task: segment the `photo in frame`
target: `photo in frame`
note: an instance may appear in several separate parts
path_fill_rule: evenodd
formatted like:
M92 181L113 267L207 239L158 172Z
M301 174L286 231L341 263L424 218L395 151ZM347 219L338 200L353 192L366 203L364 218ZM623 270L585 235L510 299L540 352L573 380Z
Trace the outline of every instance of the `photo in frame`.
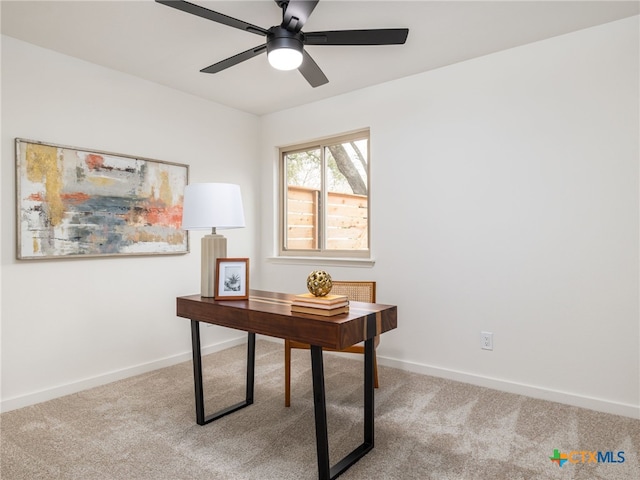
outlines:
M248 299L249 293L249 258L218 258L216 261L216 282L214 296L215 300L237 300Z
M184 254L189 252L188 233L181 228L184 190L188 182L188 165L46 143L16 138L17 259L49 259L53 258L137 255Z

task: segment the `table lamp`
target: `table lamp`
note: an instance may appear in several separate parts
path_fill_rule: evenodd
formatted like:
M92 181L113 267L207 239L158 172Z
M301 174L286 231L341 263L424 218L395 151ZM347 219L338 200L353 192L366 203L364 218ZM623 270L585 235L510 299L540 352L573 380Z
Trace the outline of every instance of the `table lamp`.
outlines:
M205 235L201 241L201 297L214 297L216 258L227 258L227 240L223 235L217 234L217 229L244 228L245 224L241 194L239 185L224 183L196 183L185 186L183 207L182 226L183 230L196 230L211 229L211 234Z

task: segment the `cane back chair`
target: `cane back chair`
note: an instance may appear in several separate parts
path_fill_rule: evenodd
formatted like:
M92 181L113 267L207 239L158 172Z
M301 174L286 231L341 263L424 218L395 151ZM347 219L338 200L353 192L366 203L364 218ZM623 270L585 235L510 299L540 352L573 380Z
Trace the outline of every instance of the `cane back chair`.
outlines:
M376 282L370 281L333 281L333 286L331 290L331 294L342 295L346 295L349 301L357 301L362 302L375 303L376 299ZM291 349L309 349L310 345L286 339L285 342L285 406L289 408L291 395ZM376 350L380 339L378 335L374 340L374 384L375 388L379 387ZM361 343L347 348L338 352L364 354L364 345ZM339 351L326 348L325 351Z

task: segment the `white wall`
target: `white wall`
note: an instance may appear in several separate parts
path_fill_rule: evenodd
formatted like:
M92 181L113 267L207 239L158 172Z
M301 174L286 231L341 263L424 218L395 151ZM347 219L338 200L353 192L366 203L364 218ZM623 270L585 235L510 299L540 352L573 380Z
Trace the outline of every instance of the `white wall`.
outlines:
M241 184L248 228L226 231L230 256L254 257L256 214L255 167L259 118L243 113L7 37L2 37L2 59L1 216L2 408L6 410L191 357L188 320L175 317L175 297L200 291L200 233L192 233L190 255L61 260L15 261L15 234L14 141L15 137L190 164L190 181L221 181ZM239 338L239 332L213 327L203 330L203 346L225 346Z
M606 411L640 417L639 240L639 74L638 21L636 17L491 55L261 118L263 226L261 282L281 291L302 291L307 273L323 264L289 265L268 259L276 253L276 147L370 126L371 130L372 244L376 264L373 268L327 267L332 276L343 279L372 279L378 281L378 301L399 305L399 328L383 336L379 352L387 364ZM479 331L494 332L494 352L480 350Z

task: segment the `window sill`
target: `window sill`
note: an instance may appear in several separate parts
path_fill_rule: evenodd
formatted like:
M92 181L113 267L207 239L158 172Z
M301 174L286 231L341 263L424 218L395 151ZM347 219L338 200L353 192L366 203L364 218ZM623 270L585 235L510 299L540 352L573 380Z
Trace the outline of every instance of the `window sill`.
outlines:
M366 268L372 268L375 264L375 260L368 258L344 258L322 257L310 257L288 256L277 256L275 257L268 257L267 261L274 264L291 265L302 265L325 266L352 266Z

